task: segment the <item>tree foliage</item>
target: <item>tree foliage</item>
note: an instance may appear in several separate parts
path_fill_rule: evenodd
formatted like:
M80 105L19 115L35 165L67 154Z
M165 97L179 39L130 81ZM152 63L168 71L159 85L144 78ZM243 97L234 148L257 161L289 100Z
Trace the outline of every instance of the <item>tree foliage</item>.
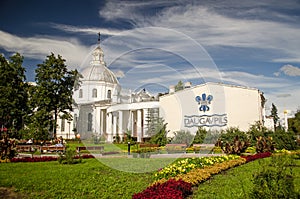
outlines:
M184 89L184 85L182 81L180 80L177 84L176 86L175 84L175 92L179 91Z
M11 132L16 132L22 128L24 124L24 118L28 113L29 109L28 108L28 94L27 96L28 89L28 85L25 81L26 79L25 72L25 68L22 66L23 62L23 56L17 53L9 58L11 59L7 61L4 56L0 54L0 123L1 127L7 127ZM13 137L19 137L16 133ZM12 135L9 136L12 137Z
M150 143L157 144L160 146L165 146L168 142L167 133L168 133L166 129L167 123L165 123L164 124L163 119L157 127L157 133L151 137L150 142Z
M171 142L171 143L176 144L186 144L187 147L190 146L193 141L194 137L189 131L182 131L184 130L180 131L174 133L175 135Z
M207 133L208 133L206 129L202 127L199 127L194 138L193 143L194 144L201 144L203 143L205 138L206 138Z
M56 125L58 117L58 114L61 113L69 115L69 111L72 111L72 107L73 99L72 100L73 89L77 87L78 80L80 76L77 70L68 70L64 60L59 54L57 57L52 53L51 55L47 56L46 60L42 64L38 64L36 71L36 83L35 92L33 98L36 104L37 110L37 114L34 115L38 118L43 114L42 118L51 121L43 121L41 128L43 129L48 128L50 123ZM47 116L47 112L54 115L53 121ZM53 137L56 137L56 126L53 126Z
M296 137L294 133L295 132L288 131L286 132L284 128L277 128L273 136L273 139L275 143L275 148L280 150L283 149L289 150L293 150L297 149Z
M289 131L291 131L298 135L300 135L300 110L298 110L295 114L296 115L292 118L290 118L289 117L288 122Z
M272 103L271 115L273 119L274 125L274 132L276 129L277 123L279 119L278 112L276 105Z

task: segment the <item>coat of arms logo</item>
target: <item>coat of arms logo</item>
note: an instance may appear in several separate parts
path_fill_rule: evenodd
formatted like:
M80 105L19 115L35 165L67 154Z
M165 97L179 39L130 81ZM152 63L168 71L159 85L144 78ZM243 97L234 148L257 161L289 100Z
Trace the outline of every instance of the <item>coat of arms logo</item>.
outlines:
M209 104L210 104L213 99L213 96L212 95L208 95L208 96L204 93L200 96L196 96L195 100L197 101L199 105L200 105L199 110L205 112L210 110Z

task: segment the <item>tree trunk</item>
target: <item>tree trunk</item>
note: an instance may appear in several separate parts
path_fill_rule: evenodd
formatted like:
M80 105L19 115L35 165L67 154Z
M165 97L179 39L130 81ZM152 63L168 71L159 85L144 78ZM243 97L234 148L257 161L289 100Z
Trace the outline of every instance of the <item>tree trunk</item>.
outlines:
M56 137L56 132L57 128L56 130L57 125L56 127L57 123L57 110L55 110L54 115L54 122L53 133L53 137L56 138L57 136Z

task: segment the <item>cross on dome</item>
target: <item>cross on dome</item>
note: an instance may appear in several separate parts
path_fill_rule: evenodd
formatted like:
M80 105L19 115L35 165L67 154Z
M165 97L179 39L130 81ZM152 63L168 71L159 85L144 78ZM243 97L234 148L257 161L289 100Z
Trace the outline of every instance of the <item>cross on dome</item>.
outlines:
M100 46L100 35L101 35L99 31L98 36L98 45L95 50L94 50L92 54L93 56L93 60L96 64L96 62L100 62L100 64L105 65L104 59L104 55L103 51Z

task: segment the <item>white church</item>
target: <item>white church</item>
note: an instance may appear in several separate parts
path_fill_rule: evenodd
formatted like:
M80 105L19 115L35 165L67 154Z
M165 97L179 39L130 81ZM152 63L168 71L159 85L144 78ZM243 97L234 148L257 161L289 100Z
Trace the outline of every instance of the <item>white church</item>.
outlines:
M167 124L168 136L172 137L173 132L184 130L195 133L199 127L221 130L231 127L237 127L243 130L247 130L253 124L258 121L264 124L266 119L264 103L265 99L262 92L255 88L251 88L220 83L207 83L193 86L188 81L182 90L175 92L174 86L170 85L169 93L161 96L153 96L144 89L133 93L124 93L118 80L114 74L106 65L104 58L104 54L99 42L98 46L94 49L89 67L81 72L83 77L81 87L74 92L73 98L75 102L72 114L74 120L70 121L62 119L58 119L57 130L57 137L61 136L66 139L73 139L78 133L82 139L87 139L93 136L103 136L107 142L113 142L118 135L122 141L126 133L130 133L133 138L141 142L150 137L148 130L150 120L149 117L161 117Z

